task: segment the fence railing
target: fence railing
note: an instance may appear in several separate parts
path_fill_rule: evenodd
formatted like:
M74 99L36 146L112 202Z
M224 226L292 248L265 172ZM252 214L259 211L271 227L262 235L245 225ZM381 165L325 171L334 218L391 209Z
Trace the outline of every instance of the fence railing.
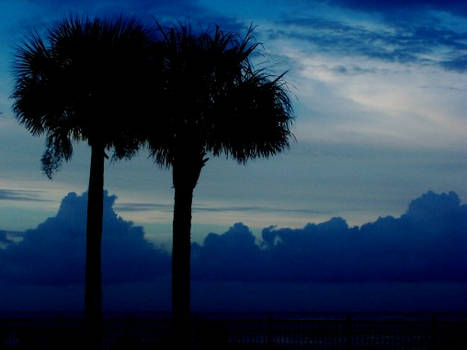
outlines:
M459 350L467 350L467 322L438 320L435 316L431 320L407 321L388 321L356 320L349 318L338 320L318 320L271 318L206 318L193 318L193 349L338 349L370 349ZM82 342L84 338L84 330L82 318L6 318L0 320L0 349L82 349ZM143 318L121 317L105 319L103 328L104 336L104 350L126 349L170 349L172 336L170 318Z
M463 322L457 322L439 321L435 318L428 321L383 321L353 320L349 318L345 320L292 320L276 319L254 320L227 320L224 329L228 332L226 341L230 344L245 345L272 346L276 348L291 349L425 349L467 349L467 324Z

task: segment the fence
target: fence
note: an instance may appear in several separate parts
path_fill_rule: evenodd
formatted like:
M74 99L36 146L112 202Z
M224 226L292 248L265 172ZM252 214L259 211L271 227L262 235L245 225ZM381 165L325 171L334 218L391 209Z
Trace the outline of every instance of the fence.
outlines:
M467 349L467 321L443 321L436 319L417 321L378 321L345 319L341 320L314 320L270 318L197 318L193 320L193 348L198 349L320 349L381 349L448 350ZM0 319L0 349L82 349L83 331L83 321L78 318L16 318L12 319ZM162 349L171 348L171 323L169 318L143 318L121 317L104 320L104 346L105 350L130 349Z
M373 321L353 320L349 318L345 320L292 320L276 319L254 320L234 320L226 321L227 339L227 344L236 345L240 350L244 345L246 349L255 344L258 348L295 349L414 349L418 350L447 349L467 349L467 343L465 339L467 335L467 324L463 322L438 321L435 317L428 321Z

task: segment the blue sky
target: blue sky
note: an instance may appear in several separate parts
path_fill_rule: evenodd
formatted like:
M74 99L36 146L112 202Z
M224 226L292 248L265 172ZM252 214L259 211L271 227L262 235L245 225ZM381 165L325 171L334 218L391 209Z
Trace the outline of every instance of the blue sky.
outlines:
M252 161L245 167L224 159L212 159L203 171L194 199L193 237L200 242L209 229L225 229L238 220L246 223L258 234L260 228L270 225L297 227L310 222L320 222L334 216L342 216L352 224L361 224L386 214L399 215L413 198L429 190L441 192L454 190L463 201L467 198L465 180L467 173L467 121L464 113L466 109L467 69L467 8L461 1L397 1L385 2L321 0L298 1L212 1L208 0L156 1L63 1L21 0L0 3L0 112L0 156L1 162L0 189L4 191L20 191L16 197L0 195L0 223L5 229L23 230L34 226L57 210L61 198L71 191L84 192L88 179L89 148L80 144L72 160L50 181L39 171L44 139L32 137L17 124L11 111L12 63L15 45L34 28L40 31L69 13L96 15L121 13L135 15L150 23L153 16L163 22L188 19L195 25L209 26L215 23L227 29L242 32L251 24L256 25L255 36L263 45L264 55L256 59L256 64L277 73L288 70L287 79L296 112L296 122L293 128L297 141L290 150L273 159ZM169 244L172 197L170 172L156 168L142 153L132 161L108 164L106 170L106 188L117 196L116 209L122 216L145 226L148 238Z
M441 211L447 207L448 222L458 224L464 234L466 225L457 215L465 212L467 167L467 7L463 1L417 0L395 1L345 0L251 0L247 1L195 0L164 1L84 0L18 0L0 2L0 248L0 255L34 287L19 284L17 288L1 284L4 305L38 308L42 306L62 308L81 304L81 278L58 268L50 281L38 263L34 281L18 259L22 256L49 266L60 266L58 255L45 260L37 234L50 235L46 241L66 251L73 239L81 239L68 229L65 238L57 234L62 211L59 203L72 192L82 193L87 189L90 151L86 144L77 145L72 161L64 165L51 182L39 170L45 139L32 137L17 123L11 110L12 68L15 45L34 29L41 31L70 13L97 15L119 14L134 15L150 23L154 17L164 23L188 19L196 26L218 25L228 30L243 32L253 23L257 40L262 42L264 55L255 58L255 64L277 74L288 71L286 78L295 109L296 119L293 130L297 140L288 151L272 159L250 161L245 168L231 160L211 159L203 170L193 201L193 236L200 257L193 295L195 306L207 308L202 295L209 295L227 308L230 302L227 296L241 290L250 291L255 297L244 295L238 302L248 309L253 304L267 308L272 305L311 310L328 307L373 305L374 309L411 307L421 309L444 297L443 309L467 309L465 302L466 279L462 252L456 246L463 238L448 236L454 229L427 220L434 213L429 210L419 226L404 226L414 198L423 198ZM248 272L257 280L264 262L254 254L273 237L275 244L295 235L320 234L320 229L337 224L336 241L348 242L353 232L376 232L381 241L366 242L383 256L397 252L398 259L410 259L398 248L408 244L414 251L413 271L403 271L396 258L389 267L383 260L378 266L388 268L386 278L380 281L370 273L368 280L347 281L346 293L348 300L339 299L342 288L318 276L299 276L288 284L279 279L268 278L259 286L248 281ZM142 260L165 264L170 246L173 195L170 172L156 167L143 151L134 160L107 164L105 182L113 207L110 217L118 221L124 243L142 254L139 258L131 254L121 261L121 265L141 266ZM231 258L248 251L259 264L244 274L246 281L233 278L220 284L206 276L202 256L213 258L211 247L224 242L238 244ZM168 303L168 284L141 277L137 282L127 277L135 274L125 270L119 285L109 284L103 292L109 306L119 305L125 292L137 295L142 307L164 308ZM424 257L433 255L432 247L444 246L436 258L450 266L450 277L441 281ZM422 245L426 227L436 227L428 247ZM83 268L79 255L70 255L67 267ZM286 256L299 241L290 240L291 245L270 252ZM321 240L320 245L336 255L338 245ZM356 267L365 272L374 255ZM334 266L321 266L341 271L341 281L347 272ZM383 248L388 240L395 244L387 252ZM164 280L164 272L149 270ZM314 230L308 223L324 223ZM3 269L0 274L11 277L11 272ZM287 296L290 303L276 304ZM28 231L26 235L3 231ZM59 302L55 295L63 296L67 301ZM142 289L140 283L154 283ZM364 248L354 242L357 252ZM274 287L277 292L264 297ZM152 298L156 289L160 299ZM377 219L392 214L392 219ZM20 298L21 294L38 296ZM241 272L229 271L232 276Z
M467 121L464 115L467 59L465 34L467 30L466 7L460 2L417 1L391 2L340 1L276 1L265 3L261 1L78 1L48 1L32 0L1 3L0 41L3 48L0 54L0 90L2 173L0 177L1 190L20 191L16 197L0 196L0 221L6 229L23 230L38 224L45 217L55 212L62 197L70 191L82 192L86 189L89 157L87 145L80 145L71 163L65 165L52 182L41 174L39 161L45 140L31 137L16 122L11 112L12 64L15 45L33 29L41 30L71 12L95 15L124 13L136 15L149 22L155 17L162 21L187 18L197 25L219 24L225 28L242 32L251 24L256 25L256 38L264 44L264 54L256 63L278 73L288 69L287 78L297 117L294 129L297 140L290 150L273 159L253 161L244 167L225 159L211 160L203 172L195 196L194 230L196 238L201 239L207 227L227 227L235 221L245 222L257 229L271 224L299 226L311 221L322 221L334 216L343 216L353 224L360 224L386 214L400 215L411 199L430 189L437 191L456 191L462 200L467 197L464 178L467 174L466 149ZM106 188L119 196L116 208L125 217L145 226L148 235L155 240L167 241L170 237L172 195L169 172L157 169L143 153L132 161L107 165Z

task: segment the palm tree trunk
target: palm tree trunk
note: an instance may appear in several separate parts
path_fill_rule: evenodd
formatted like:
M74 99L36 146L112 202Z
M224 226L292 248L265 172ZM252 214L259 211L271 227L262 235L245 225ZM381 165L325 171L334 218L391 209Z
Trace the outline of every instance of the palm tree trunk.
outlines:
M179 345L186 349L190 347L192 337L190 307L190 270L191 236L192 202L193 192L199 178L201 170L207 160L204 157L205 153L201 152L192 158L177 159L173 164L173 183L175 192L174 198L173 237L172 260L172 312L173 316L175 341Z
M88 194L87 221L86 248L85 289L85 320L87 349L101 349L102 345L102 334L101 330L102 314L101 260L101 239L102 235L103 203L104 169L104 145L91 145L91 161Z
M175 339L184 343L184 347L187 347L191 338L190 315L190 257L191 241L190 237L193 188L179 184L175 189L173 228L172 270L172 309L174 325Z

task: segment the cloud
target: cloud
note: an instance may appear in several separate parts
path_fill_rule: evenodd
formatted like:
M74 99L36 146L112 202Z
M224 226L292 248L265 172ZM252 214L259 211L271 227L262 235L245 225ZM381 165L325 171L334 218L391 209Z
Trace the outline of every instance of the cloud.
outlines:
M4 280L16 283L29 284L68 284L83 283L84 279L85 249L85 235L87 194L79 195L70 192L62 201L56 216L49 218L35 228L25 232L21 242L8 245L6 249L0 251L0 276ZM144 238L144 233L142 228L116 215L112 207L117 197L104 194L104 212L102 250L102 267L104 283L110 283L136 281L142 281L155 278L169 272L170 258L167 252L155 247Z
M7 237L7 235L8 231L0 230L0 248L3 245L5 245L9 243L10 243L10 241Z
M446 70L461 73L465 73L467 70L467 55L459 55L458 57L452 58L452 59L441 62L441 64Z
M276 28L268 29L268 38L273 39L288 39L304 41L308 44L308 51L313 52L325 53L346 56L360 56L381 61L403 63L414 63L422 65L437 65L447 70L463 72L467 66L467 62L464 56L464 52L467 48L465 41L465 32L433 24L419 23L415 19L409 23L391 23L382 25L355 23L351 21L343 22L337 20L307 16L288 16L277 22Z
M194 212L240 212L263 213L291 213L320 214L324 211L315 210L304 208L293 209L276 207L258 206L195 206L192 207L192 211ZM114 207L118 212L133 212L156 211L171 211L173 208L173 204L143 203L120 203Z
M325 66L324 68L325 68L332 72L339 74L346 75L351 75L366 74L375 73L378 71L374 68L367 68L361 67L357 65L352 65L348 66L342 65L337 65L335 66L329 67Z
M401 12L410 10L414 11L415 10L439 10L449 12L458 15L467 15L467 5L464 1L454 0L380 0L376 1L368 0L329 0L330 3L363 11L378 12L384 13L396 11Z
M262 231L262 243L256 244L252 232L243 224L236 224L222 235L209 234L203 245L193 245L193 275L195 279L203 280L308 282L351 282L374 281L406 282L433 281L467 281L467 205L461 205L458 196L453 192L446 194L437 194L430 192L412 201L406 213L399 218L385 217L359 227L349 227L343 218L335 218L319 224L309 224L300 229L268 227Z
M398 218L387 216L358 227L349 227L344 219L336 217L318 224L310 223L302 228L278 228L271 226L263 229L260 241L245 224L237 223L223 234L209 233L202 244L192 243L192 278L198 282L232 282L305 283L328 282L338 283L373 282L467 282L467 205L462 204L454 192L438 194L429 192L411 202L406 212ZM56 216L49 218L34 229L25 232L21 242L9 240L7 234L0 230L0 242L4 247L0 252L0 278L8 283L45 285L82 284L84 275L85 247L85 232L87 196L69 193L62 201ZM104 201L103 246L103 281L107 284L120 283L151 282L170 276L170 256L168 252L156 247L145 239L143 229L120 217L114 211L115 196L105 194Z
M228 280L251 281L257 280L257 275L261 270L263 264L261 251L259 246L255 244L255 237L246 225L240 223L235 223L228 231L221 235L213 233L208 234L204 241L203 247L195 243L192 246L193 275L194 279L209 280Z
M32 201L39 202L50 201L45 199L40 198L40 194L44 191L32 190L16 190L4 189L0 189L0 200L23 201Z
M115 206L116 210L120 212L130 212L151 211L158 210L167 211L172 209L174 207L171 205L166 204L148 203L120 203Z

